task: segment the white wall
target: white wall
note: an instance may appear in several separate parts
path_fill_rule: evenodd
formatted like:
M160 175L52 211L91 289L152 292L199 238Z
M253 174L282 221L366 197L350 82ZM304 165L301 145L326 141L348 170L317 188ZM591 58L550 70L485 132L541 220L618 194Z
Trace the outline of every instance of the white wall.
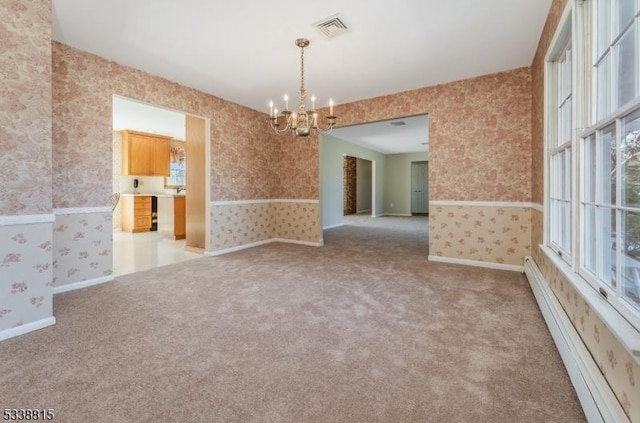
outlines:
M428 161L428 152L422 153L411 153L387 155L386 160L387 176L384 187L384 206L382 210L385 214L398 215L411 215L411 162Z
M357 212L372 212L372 161L357 158L357 175L356 198L356 202Z
M321 190L320 195L322 224L323 228L337 226L343 224L343 156L346 155L371 161L372 165L373 183L375 187L372 198L372 212L382 214L383 206L383 199L384 179L386 172L386 163L385 155L356 145L331 136L324 135L320 140L320 168Z

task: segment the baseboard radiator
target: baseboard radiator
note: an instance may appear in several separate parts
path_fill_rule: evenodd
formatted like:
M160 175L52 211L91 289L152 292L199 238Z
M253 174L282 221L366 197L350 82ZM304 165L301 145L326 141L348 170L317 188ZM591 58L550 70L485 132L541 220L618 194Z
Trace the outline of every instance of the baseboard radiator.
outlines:
M525 258L524 272L528 280L542 314L559 352L589 423L625 423L630 422L620 404L607 383L556 297L546 283L543 276L534 260L530 257Z

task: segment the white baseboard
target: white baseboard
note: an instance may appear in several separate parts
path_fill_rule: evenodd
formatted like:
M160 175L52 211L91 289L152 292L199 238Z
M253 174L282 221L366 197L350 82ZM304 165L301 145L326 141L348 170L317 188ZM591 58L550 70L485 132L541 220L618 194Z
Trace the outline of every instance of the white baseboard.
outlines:
M13 328L0 331L0 341L1 341L18 336L53 325L57 322L54 316L50 317L33 322L21 325Z
M472 266L494 269L503 270L522 272L523 270L523 266L498 263L466 259L462 259L447 257L429 255L428 258L429 261L440 262Z
M320 247L324 245L324 243L322 242L315 242L307 241L295 240L278 238L274 238L270 240L272 241L270 242L278 242L285 243L302 245L307 246Z
M357 210L356 213L356 214L367 213L371 213L372 211L372 209L365 209L361 210Z
M408 217L412 217L412 214L394 213L383 213L382 217L383 216L391 216Z
M279 238L271 238L271 239L260 241L229 248L221 250L211 251L205 252L205 254L213 257L238 251L263 245L268 244L275 242L280 242L285 243L296 244L308 246L320 247L324 245L323 239L319 242L302 241L298 240L294 240Z
M114 276L108 276L77 282L53 287L53 294L57 294L61 293L75 290L92 286L109 282L114 280Z
M271 238L267 240L264 240L229 248L220 250L209 251L205 252L205 254L213 257L242 250L259 246L267 244L271 242Z
M340 223L338 224L331 225L324 227L323 226L323 230L331 229L334 228L344 226L344 223Z
M525 257L524 270L541 312L562 359L589 423L598 423L613 422L628 423L629 420L625 413L572 324L561 305L545 281L543 276L534 260L530 257Z

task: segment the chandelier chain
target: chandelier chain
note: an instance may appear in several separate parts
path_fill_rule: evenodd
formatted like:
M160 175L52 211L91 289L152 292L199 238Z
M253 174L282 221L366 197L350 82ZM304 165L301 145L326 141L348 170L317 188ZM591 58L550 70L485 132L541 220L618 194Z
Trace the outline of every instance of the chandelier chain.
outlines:
M304 89L304 47L301 47L301 88Z

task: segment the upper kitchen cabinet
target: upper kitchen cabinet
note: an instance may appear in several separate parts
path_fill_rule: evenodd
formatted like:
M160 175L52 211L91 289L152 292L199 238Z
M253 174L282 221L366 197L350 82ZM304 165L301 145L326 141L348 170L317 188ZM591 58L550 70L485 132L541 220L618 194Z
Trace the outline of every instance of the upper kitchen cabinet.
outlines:
M141 176L161 176L168 177L170 174L170 155L171 137L129 130L121 130L122 138L122 175Z

